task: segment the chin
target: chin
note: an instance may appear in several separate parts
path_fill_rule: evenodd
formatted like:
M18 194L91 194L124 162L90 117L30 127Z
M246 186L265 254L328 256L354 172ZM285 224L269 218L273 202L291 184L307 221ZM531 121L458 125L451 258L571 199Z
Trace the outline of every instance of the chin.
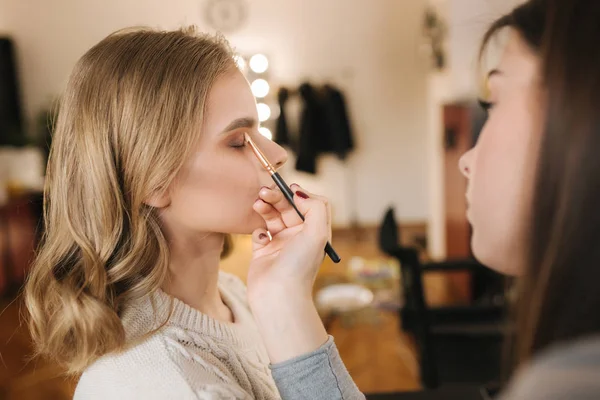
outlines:
M471 249L474 257L481 263L491 269L498 270L495 264L493 255L494 251L494 246L487 246L484 240L483 242L475 229L473 232L471 239Z
M265 222L259 214L255 213L253 215L249 216L242 222L228 231L227 233L233 234L248 235L252 234L255 230L261 228L266 229L266 225Z
M474 232L472 237L471 244L473 255L480 263L489 268L504 275L515 276L519 276L521 271L515 260L509 260L504 255L510 252L503 251L504 247L483 242Z

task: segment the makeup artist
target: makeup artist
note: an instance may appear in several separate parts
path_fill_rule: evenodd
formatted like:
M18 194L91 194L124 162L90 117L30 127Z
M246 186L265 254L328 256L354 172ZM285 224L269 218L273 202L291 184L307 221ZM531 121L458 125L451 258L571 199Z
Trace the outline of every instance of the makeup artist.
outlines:
M473 228L472 251L482 263L500 271L518 276L517 324L513 357L518 369L501 400L587 400L600 398L600 249L598 243L600 236L600 100L600 54L595 46L600 42L600 2L596 0L530 0L494 23L485 37L483 51L503 37L501 62L491 67L489 74L489 97L481 101L490 114L474 148L462 157L459 167L468 180L468 218Z
M490 114L476 145L461 158L459 167L468 180L468 218L473 228L472 246L475 256L485 264L497 270L518 276L517 325L513 358L517 368L499 400L590 400L600 398L600 247L598 243L600 236L600 105L600 54L594 46L600 42L600 2L596 0L529 0L495 22L486 34L482 47L484 53L493 41L503 38L501 60L488 73L489 97L481 101Z

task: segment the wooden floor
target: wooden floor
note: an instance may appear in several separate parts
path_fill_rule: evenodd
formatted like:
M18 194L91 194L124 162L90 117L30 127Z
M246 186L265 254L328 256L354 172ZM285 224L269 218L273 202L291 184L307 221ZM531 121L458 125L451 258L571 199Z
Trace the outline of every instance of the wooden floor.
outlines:
M375 310L366 321L353 322L338 318L330 326L329 331L335 338L343 359L354 380L363 392L383 392L415 389L419 387L418 370L418 363L411 338L400 331L397 317L394 312ZM0 400L70 399L77 379L68 380L62 377L60 369L50 363L39 360L27 360L31 353L30 339L25 328L21 323L23 319L20 313L21 302L17 300L8 305L0 303L0 351ZM372 235L360 238L342 236L334 242L337 251L346 262L351 256L380 257ZM222 265L223 269L245 279L250 252L250 241L246 238L235 238L236 251ZM430 302L435 303L444 302L451 294L447 283L443 277L433 275L426 283L427 294ZM338 265L325 261L319 278L345 275L345 266L343 262Z

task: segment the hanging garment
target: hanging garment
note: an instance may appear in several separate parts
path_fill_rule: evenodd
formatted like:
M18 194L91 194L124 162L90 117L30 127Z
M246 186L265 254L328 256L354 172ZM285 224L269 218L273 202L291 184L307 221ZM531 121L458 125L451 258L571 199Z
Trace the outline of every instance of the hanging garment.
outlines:
M290 91L284 88L280 89L278 96L279 104L281 110L276 129L276 142L289 147L297 154L296 169L308 173L316 173L316 161L318 156L323 153L336 154L342 161L354 147L354 143L348 114L344 97L341 91L330 85L326 85L321 88L316 88L308 83L304 83L299 87L298 92L303 102L298 132L298 137L296 141L291 138L286 111L286 104L289 99Z

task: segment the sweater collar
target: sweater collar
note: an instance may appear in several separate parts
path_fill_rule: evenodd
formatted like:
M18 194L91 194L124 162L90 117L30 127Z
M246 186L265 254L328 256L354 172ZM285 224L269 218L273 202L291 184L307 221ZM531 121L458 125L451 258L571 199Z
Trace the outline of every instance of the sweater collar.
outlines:
M197 310L180 300L169 295L160 289L155 292L144 297L128 307L121 318L129 341L137 338L159 328L163 330L174 329L181 329L235 344L242 347L255 346L259 335L252 315L247 307L233 291L221 274L219 280L219 291L225 304L230 308L235 322L231 323L217 320Z

